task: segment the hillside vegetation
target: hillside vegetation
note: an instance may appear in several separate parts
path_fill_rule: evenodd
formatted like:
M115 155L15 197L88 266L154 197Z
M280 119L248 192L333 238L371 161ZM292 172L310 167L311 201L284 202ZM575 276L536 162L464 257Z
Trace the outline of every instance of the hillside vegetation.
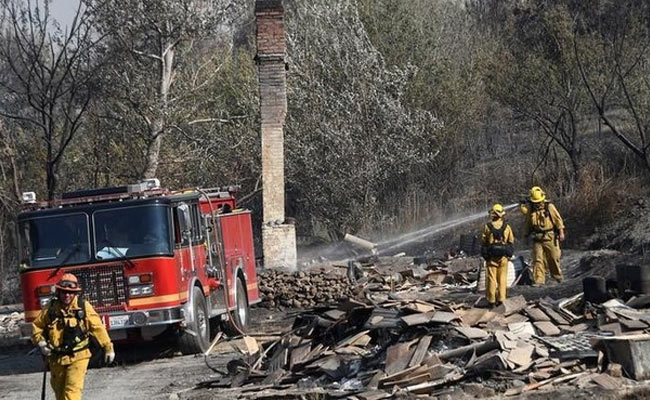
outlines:
M580 246L599 227L616 226L613 219L647 193L650 164L650 5L645 0L447 0L285 0L289 113L286 126L287 214L296 218L300 237L337 240L347 231L376 236L406 231L456 215L487 209L493 202L514 203L534 184L543 186L566 216L571 246ZM213 0L208 5L188 0L82 0L73 24L61 27L47 14L47 1L38 3L8 0L1 3L0 61L0 268L2 301L14 301L16 296L14 219L22 191L35 191L40 199L53 198L68 190L126 184L154 175L171 188L241 184L244 203L259 217L261 196L259 114L255 56L253 1ZM605 247L617 244L601 232L588 243Z

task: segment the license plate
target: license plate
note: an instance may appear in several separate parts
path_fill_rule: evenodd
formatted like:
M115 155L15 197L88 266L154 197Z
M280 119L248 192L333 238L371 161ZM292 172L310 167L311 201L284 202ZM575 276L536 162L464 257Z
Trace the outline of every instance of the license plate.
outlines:
M117 327L121 327L126 326L129 320L129 315L119 315L117 316L110 316L109 319L109 326L113 328Z

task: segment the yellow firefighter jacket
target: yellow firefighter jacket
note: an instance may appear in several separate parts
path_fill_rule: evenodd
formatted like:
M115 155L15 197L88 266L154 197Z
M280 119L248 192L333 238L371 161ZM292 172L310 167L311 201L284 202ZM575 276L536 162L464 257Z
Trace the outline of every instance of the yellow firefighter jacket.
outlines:
M80 319L77 311L81 310L78 304L78 296L76 296L66 310L58 299L52 300L39 314L32 324L33 328L32 341L35 345L44 340L54 349L50 359L61 365L68 365L78 360L91 358L91 353L88 347L89 338L82 336L75 346L73 354L61 354L60 349L64 348L63 338L64 334L64 327L74 328L79 326L83 332L94 337L106 352L113 352L113 345L100 317L88 301L83 301L85 315ZM53 320L49 320L51 315L55 315ZM49 311L53 306L53 312Z
M521 206L522 213L527 216L527 222L528 232L532 237L534 241L542 242L551 241L556 239L556 231L565 229L563 220L557 208L551 202L545 202L538 205L531 205L529 204Z
M514 242L514 236L510 225L504 223L503 217L493 221L492 221L484 226L482 233L480 242L484 253L488 258L499 258L507 255L505 253L501 254L495 254L490 251L492 247L503 247L502 251L506 251L506 247L511 246ZM497 236L493 232L498 232ZM508 253L512 248L508 248ZM490 227L491 224L492 230Z

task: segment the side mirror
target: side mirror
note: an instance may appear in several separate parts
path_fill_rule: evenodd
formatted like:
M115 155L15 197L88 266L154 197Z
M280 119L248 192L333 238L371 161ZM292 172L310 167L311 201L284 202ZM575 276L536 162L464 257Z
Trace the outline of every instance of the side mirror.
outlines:
M205 215L202 215L203 222L203 226L206 232L211 232L212 230L212 216L208 214L203 214Z
M29 223L25 222L22 224L18 223L11 229L12 233L11 239L18 250L19 258L21 260L19 266L19 270L25 269L30 264L31 254L31 247L29 229Z
M192 225L189 206L185 203L181 203L177 208L178 212L178 217L181 233L186 236L192 229Z

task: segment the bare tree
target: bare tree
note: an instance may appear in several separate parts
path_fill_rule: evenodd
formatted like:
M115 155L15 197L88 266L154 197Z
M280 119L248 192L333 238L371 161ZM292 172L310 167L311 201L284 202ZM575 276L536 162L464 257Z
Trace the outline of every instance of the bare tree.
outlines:
M192 0L108 0L94 10L99 18L102 32L111 35L110 52L114 61L106 77L109 96L114 100L113 109L108 116L112 123L126 123L129 114L136 120L129 125L134 132L143 126L144 158L141 175L145 177L154 177L157 173L163 138L170 128L170 120L176 112L188 112L186 99L207 85L207 80L188 80L190 84L176 88L176 82L197 49L205 45L207 39L227 30L229 21L240 10L236 0L198 1ZM220 122L212 113L207 112L201 117L183 121L187 123L201 123ZM205 60L203 67L218 70L211 59ZM204 77L210 74L200 73Z
M516 9L512 21L505 26L500 33L502 45L495 57L491 58L486 66L486 75L489 89L494 96L521 116L535 123L536 127L546 136L545 143L538 153L541 158L540 163L544 162L554 146L558 146L566 155L571 164L573 180L577 182L580 178L583 159L584 132L580 127L588 117L589 103L588 96L582 84L578 65L572 52L572 15L567 5L557 4L550 6Z
M650 171L650 112L648 105L650 94L650 16L650 6L646 3L630 0L623 2L605 2L600 10L601 19L592 22L584 15L580 15L575 30L584 34L577 35L573 43L573 51L577 60L582 80L600 120L623 145L630 151L646 170Z
M21 177L19 147L17 143L17 129L12 125L10 130L6 125L0 123L0 304L6 300L14 302L18 294L18 288L8 283L13 279L17 279L17 272L15 268L16 261L15 224L15 216L21 195L20 184Z
M79 131L92 97L93 78L97 70L97 59L95 51L103 38L93 30L93 21L83 2L79 4L72 21L63 31L53 24L48 9L49 2L4 0L2 4L4 15L3 25L0 34L0 87L4 93L0 108L0 115L20 122L30 131L39 136L45 149L45 173L48 199L52 199L55 195L60 164L68 146Z

